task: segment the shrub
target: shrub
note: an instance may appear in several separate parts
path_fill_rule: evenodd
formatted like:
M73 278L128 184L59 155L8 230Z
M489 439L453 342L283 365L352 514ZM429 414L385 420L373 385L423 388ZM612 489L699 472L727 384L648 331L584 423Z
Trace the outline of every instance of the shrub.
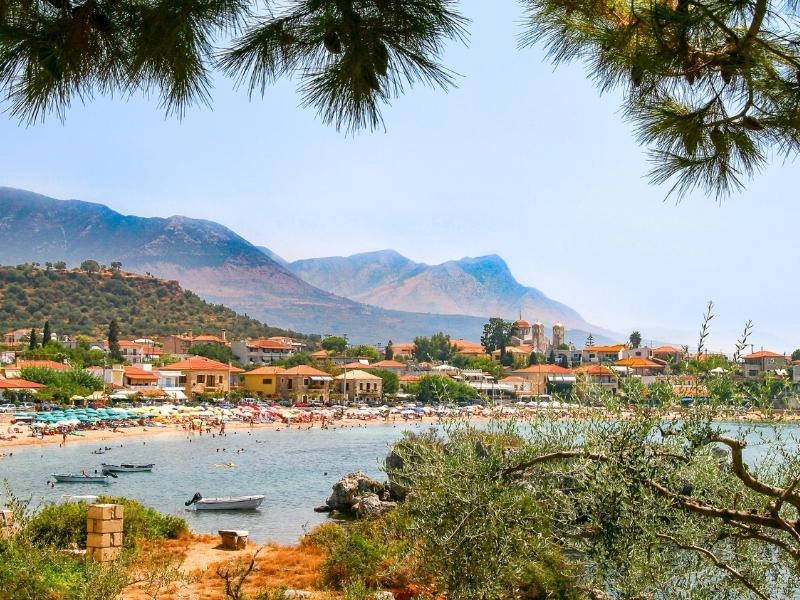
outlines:
M47 505L37 513L31 517L26 529L31 541L41 545L52 545L59 548L65 548L74 543L81 547L85 547L87 534L86 526L88 505L84 502Z
M74 542L84 548L87 534L86 526L88 506L85 502L48 505L31 517L25 529L31 540L37 544L65 548ZM125 547L133 547L139 539L151 540L167 538L176 539L188 533L188 527L184 519L176 516L163 514L136 501L125 498L102 497L97 500L102 503L120 504L124 506L123 539Z
M174 515L162 514L154 509L146 507L137 501L120 497L100 497L97 502L106 503L121 504L124 508L124 521L123 526L124 542L126 546L133 545L137 539L153 540L158 539L177 539L188 533L189 529L185 520Z

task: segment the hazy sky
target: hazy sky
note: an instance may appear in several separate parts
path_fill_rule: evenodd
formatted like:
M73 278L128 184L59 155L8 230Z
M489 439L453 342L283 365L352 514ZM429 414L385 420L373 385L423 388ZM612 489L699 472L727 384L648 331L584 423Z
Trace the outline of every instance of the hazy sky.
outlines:
M590 322L626 333L637 327L644 336L694 344L705 302L713 298L718 306L710 347L727 347L748 318L755 322L754 345L787 352L800 345L800 325L794 302L799 287L793 251L800 217L796 164L778 159L743 192L719 205L699 193L682 201L666 200L667 187L651 187L643 177L648 168L644 150L635 143L614 95L600 96L579 64L552 69L541 48L516 49L521 9L515 0L465 0L462 11L473 20L469 47L451 46L445 62L462 75L458 88L448 93L417 87L385 111L386 131L345 136L319 122L311 109L301 109L293 82L283 82L252 102L227 79L217 80L213 107L191 109L183 120L165 119L154 98L102 99L71 109L64 125L54 119L27 129L6 117L0 118L0 183L54 196L100 202L124 213L151 216L185 215L220 221L254 243L266 246L288 259L347 254L390 247L415 260L429 263L493 253L503 256L518 279L579 310Z

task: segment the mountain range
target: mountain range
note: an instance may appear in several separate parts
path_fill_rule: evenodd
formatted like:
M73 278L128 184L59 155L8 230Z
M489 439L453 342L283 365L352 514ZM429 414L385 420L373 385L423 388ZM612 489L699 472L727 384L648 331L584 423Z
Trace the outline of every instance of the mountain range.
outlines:
M414 310L442 314L463 314L483 317L495 315L511 319L523 314L550 324L560 321L574 328L592 328L575 310L546 296L537 289L522 285L513 276L508 266L500 256L493 255L449 261L437 266L414 262L391 249L342 257L316 258L296 261L286 265L288 269L309 283L326 291L358 301L388 309L406 311Z
M578 344L591 330L599 342L605 338L600 328L589 325L574 310L516 282L503 260L495 256L459 260L434 266L416 263L390 250L344 258L312 259L288 263L267 248L257 247L219 223L180 216L156 218L123 215L103 205L76 200L58 200L27 191L0 186L0 264L64 261L73 266L88 258L106 263L121 261L125 269L176 281L211 302L220 303L275 326L324 335L348 333L353 342L404 341L439 331L477 341L487 316L516 317L520 311L529 319L564 322Z

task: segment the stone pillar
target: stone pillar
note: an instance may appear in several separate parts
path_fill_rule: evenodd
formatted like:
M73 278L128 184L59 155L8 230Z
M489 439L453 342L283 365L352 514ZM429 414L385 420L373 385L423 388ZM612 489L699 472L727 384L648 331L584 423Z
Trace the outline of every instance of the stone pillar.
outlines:
M13 519L13 515L12 511L8 510L0 510L0 539L12 536L14 525Z
M116 504L93 504L88 507L87 528L87 556L92 558L102 563L116 559L122 550L123 540L123 506Z

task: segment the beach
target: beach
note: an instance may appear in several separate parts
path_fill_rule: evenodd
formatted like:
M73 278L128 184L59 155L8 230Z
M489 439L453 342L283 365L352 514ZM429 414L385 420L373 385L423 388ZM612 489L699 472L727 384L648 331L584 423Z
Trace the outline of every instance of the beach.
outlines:
M455 417L447 417L426 415L408 419L394 415L389 418L366 418L348 417L324 420L316 419L288 423L279 421L267 422L256 421L252 422L234 420L225 422L225 431L286 430L304 430L325 428L332 429L344 429L380 425L436 425L459 419L480 422L505 418L523 418L531 413L524 412L516 414L476 414L462 413ZM194 429L185 428L182 423L169 423L162 426L154 425L136 426L113 429L87 429L80 431L78 435L70 434L66 436L66 444L102 445L109 443L120 443L125 440L171 436L199 437L216 435L220 430L219 425ZM0 458L6 453L6 449L18 447L44 445L60 445L64 443L62 434L52 434L41 436L32 436L29 426L20 423L12 424L12 415L0 415L0 434L9 435L14 439L0 439ZM719 420L727 422L773 424L800 424L800 411L773 411L769 413L752 409L744 413L736 414L732 413ZM562 410L557 411L564 418L581 418L586 416L586 410ZM680 413L671 413L671 417L680 417Z

